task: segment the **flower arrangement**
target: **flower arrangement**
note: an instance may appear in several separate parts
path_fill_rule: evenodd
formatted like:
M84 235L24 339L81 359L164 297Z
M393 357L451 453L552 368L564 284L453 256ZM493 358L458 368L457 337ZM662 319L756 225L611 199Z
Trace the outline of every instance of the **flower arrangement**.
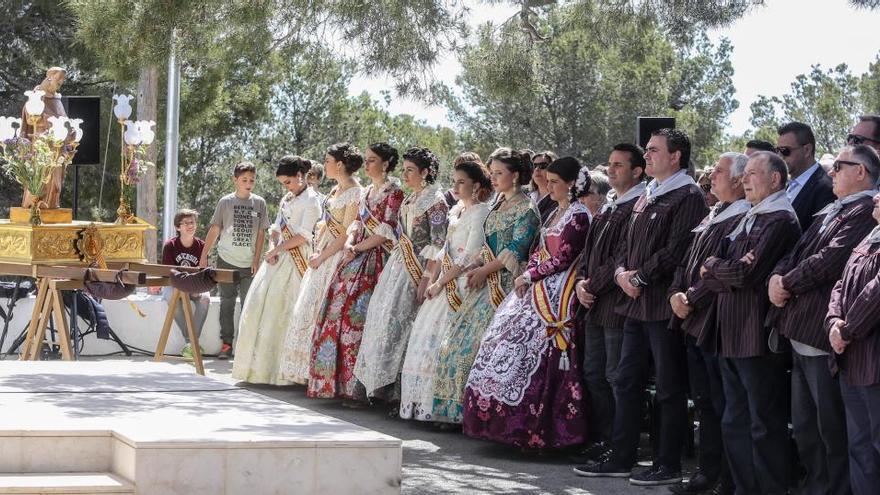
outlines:
M26 191L36 198L41 195L43 186L48 183L54 169L63 166L66 154L59 152L63 146L59 146L60 142L56 142L51 136L45 134L34 137L32 141L27 138L18 136L7 139L0 144L0 149L4 171L17 182L21 184Z

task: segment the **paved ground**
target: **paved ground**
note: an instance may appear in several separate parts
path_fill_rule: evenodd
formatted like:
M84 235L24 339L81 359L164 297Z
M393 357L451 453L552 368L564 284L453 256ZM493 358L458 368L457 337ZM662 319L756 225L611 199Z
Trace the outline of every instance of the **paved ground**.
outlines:
M248 386L248 389L337 418L399 438L403 440L403 480L402 493L407 495L438 494L512 494L516 493L585 495L590 494L669 494L665 487L643 488L630 485L625 479L586 479L574 475L564 457L541 457L527 456L514 449L468 438L460 433L442 432L427 424L411 421L387 419L380 408L353 410L344 407L337 401L307 399L304 387ZM231 363L207 359L206 368L211 376L230 381Z

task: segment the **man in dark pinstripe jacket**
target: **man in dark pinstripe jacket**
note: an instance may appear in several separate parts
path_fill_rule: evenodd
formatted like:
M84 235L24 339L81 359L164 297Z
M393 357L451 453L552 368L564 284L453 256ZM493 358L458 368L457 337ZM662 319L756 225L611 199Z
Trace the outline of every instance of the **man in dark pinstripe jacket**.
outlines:
M787 169L784 161L772 152L757 152L748 160L743 180L745 195L752 207L742 218L716 256L709 257L702 268L702 279L715 281L720 290L716 303L720 366L726 402L722 422L722 435L737 493L769 495L787 493L787 414L784 396L785 373L778 355L769 352L765 321L770 302L767 295L766 282L777 262L793 248L801 233L796 214L786 194Z
M792 416L793 434L807 475L802 487L803 493L824 493L845 495L850 492L845 416L838 382L829 370L828 359L832 350L823 324L831 292L854 248L877 225L872 216L875 185L880 175L880 159L872 148L865 145L847 146L840 152L829 173L837 200L814 215L815 220L800 239L794 250L777 265L769 282L769 297L773 305L769 318L782 335L790 339L792 350Z
M671 129L661 129L653 133L646 147L646 173L654 178L636 202L631 219L623 236L614 279L625 295L616 310L625 317L616 391L616 407L612 436L612 453L610 457L575 470L579 475L601 477L629 477L631 483L645 486L678 483L681 479L681 455L685 429L687 383L684 340L682 335L667 328L672 312L667 299L667 292L676 267L681 262L694 235L692 230L708 212L702 192L690 176L686 174L690 156L690 141L682 131ZM657 399L661 421L658 454L652 467L642 472L631 472L636 460L640 431L641 407L645 386L646 364L653 357L656 374Z
M692 399L699 416L699 469L688 480L669 488L675 494L698 494L714 488L713 494L733 494L733 485L724 453L720 423L725 403L717 354L715 311L716 290L712 290L713 281L700 278L700 270L707 258L715 253L751 206L744 197L742 178L748 157L740 153L723 153L711 173L712 193L720 200L695 230L695 236L684 262L676 270L674 281L669 290L671 306L675 315L670 322L670 329L684 331L687 344L688 375Z

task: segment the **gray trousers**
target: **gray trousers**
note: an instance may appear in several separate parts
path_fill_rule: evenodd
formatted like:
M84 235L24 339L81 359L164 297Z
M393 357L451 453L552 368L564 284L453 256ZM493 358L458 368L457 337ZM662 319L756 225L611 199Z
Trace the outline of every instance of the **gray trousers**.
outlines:
M240 296L241 301L244 302L253 280L253 275L250 267L244 268L238 267L226 262L218 256L217 268L235 270L239 271L240 277L238 283L218 283L220 296L220 313L219 317L220 329L220 336L223 343L232 345L235 339L235 315L236 299Z
M210 298L208 293L200 294L189 294L190 304L191 304L194 329L196 336L200 336L205 321L210 307ZM189 344L189 336L186 329L186 324L183 309L179 304L175 309L174 320L180 330L185 342ZM173 288L168 287L163 288L163 298L166 302L170 302L173 292Z
M832 376L828 363L828 356L807 357L792 351L792 427L800 458L808 474L798 493L805 495L846 494L850 493L846 416L838 380Z
M588 430L593 439L610 443L615 411L615 399L614 388L617 378L617 370L620 359L623 336L621 329L606 328L587 321L585 329L583 375L591 406L590 423Z

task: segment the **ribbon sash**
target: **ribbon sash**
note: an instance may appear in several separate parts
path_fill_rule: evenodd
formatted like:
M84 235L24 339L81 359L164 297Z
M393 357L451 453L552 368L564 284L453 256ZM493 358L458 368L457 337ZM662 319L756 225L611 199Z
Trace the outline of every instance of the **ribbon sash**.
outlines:
M564 329L572 327L571 301L573 296L577 275L576 271L570 267L566 272L559 274L563 277L562 288L555 298L547 288L547 282L558 280L558 277L551 276L543 279L533 284L532 295L535 309L547 327L547 336L555 341L557 348L563 351L567 350L569 343L565 334ZM546 249L542 248L538 258L542 263L551 257Z
M531 292L533 300L533 306L546 326L547 337L561 351L559 369L564 370L570 369L570 360L568 353L570 342L570 332L575 322L571 310L571 303L575 290L577 270L575 268L578 264L577 260L564 272L549 276L533 284ZM543 247L539 253L539 260L542 262L550 258L550 254ZM548 284L555 284L560 282L561 277L561 288L556 293L548 288Z
M308 268L308 263L306 258L302 251L302 245L291 248L288 251L292 258L297 271L302 278ZM288 241L294 237L282 215L281 234L283 241Z
M445 286L445 290L447 301L454 313L458 311L462 303L462 301L459 295L457 285L456 279L451 279ZM449 255L445 254L442 261L442 268L444 273L448 273L452 268L453 264Z
M380 223L372 214L368 207L361 208L360 216L368 236L376 235L374 231L379 227ZM394 243L389 239L387 239L380 245L385 252L388 253L394 248Z
M501 285L501 275L500 270L490 273L487 277L487 282L490 292L490 300L493 306L497 309L504 299L506 295ZM495 256L488 244L484 244L480 254L483 264L487 264L495 260Z
M401 232L399 239L399 246L405 266L416 288L418 287L423 274L423 269L416 255L412 241L405 233Z

